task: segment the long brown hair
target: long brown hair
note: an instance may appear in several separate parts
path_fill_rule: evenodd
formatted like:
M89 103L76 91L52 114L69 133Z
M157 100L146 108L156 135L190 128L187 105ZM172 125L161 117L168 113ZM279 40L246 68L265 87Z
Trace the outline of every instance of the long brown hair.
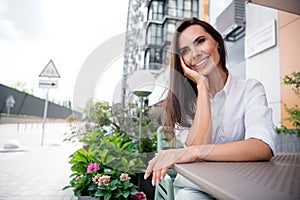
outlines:
M189 118L193 119L195 111L194 106L197 94L197 90L196 85L191 79L185 78L180 62L179 46L178 41L181 33L187 28L192 25L198 25L204 28L206 32L210 34L218 44L218 52L220 56L220 64L224 72L228 73L228 69L226 67L226 51L223 38L219 32L214 29L211 25L206 22L193 17L194 18L185 19L178 24L175 32L173 36L173 40L171 44L170 61L170 87L168 90L168 94L164 102L164 126L169 128L166 130L169 137L174 135L174 130L175 124L186 127L190 127L192 123L188 121L188 117Z

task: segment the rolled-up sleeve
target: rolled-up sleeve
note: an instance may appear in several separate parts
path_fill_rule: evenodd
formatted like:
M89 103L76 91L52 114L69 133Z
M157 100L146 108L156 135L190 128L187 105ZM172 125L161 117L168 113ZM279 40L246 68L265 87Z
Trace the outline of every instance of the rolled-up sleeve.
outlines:
M186 146L185 143L188 136L189 132L190 129L187 127L176 126L175 129L175 135L177 140L181 142L183 146Z
M245 99L246 103L245 118L245 139L254 138L258 139L268 144L271 149L274 157L276 154L276 134L275 127L272 120L272 109L268 107L265 90L263 86L259 81L251 79L247 85L247 89L246 90L247 94L247 98Z

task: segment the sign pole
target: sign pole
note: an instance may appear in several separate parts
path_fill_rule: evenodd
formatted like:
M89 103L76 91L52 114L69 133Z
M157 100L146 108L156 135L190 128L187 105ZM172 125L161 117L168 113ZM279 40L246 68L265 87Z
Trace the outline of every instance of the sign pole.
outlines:
M43 146L44 142L45 123L47 115L48 103L48 96L49 88L57 88L57 81L53 81L49 78L60 78L60 76L52 60L50 60L46 66L40 74L39 77L48 77L49 79L49 80L40 80L39 83L39 87L42 88L46 88L47 90L47 92L44 107L43 121L42 132L41 146Z
M42 129L42 133L41 146L43 146L44 142L44 137L45 127L45 123L47 115L48 103L48 95L49 89L47 89L46 97L44 107L43 123Z

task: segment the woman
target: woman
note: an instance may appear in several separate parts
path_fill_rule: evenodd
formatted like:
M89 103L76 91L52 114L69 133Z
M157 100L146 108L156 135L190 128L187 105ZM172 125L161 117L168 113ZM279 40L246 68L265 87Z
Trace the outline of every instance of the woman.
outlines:
M268 108L264 86L256 80L246 80L236 77L229 73L226 67L226 52L222 36L209 24L196 18L190 18L182 21L177 27L171 47L171 65L170 88L165 103L165 125L170 128L170 135L175 136L184 144L184 148L161 151L150 161L145 174L145 180L153 172L152 184L158 184L164 178L168 169L174 164L201 161L256 161L269 160L275 155L276 135L272 119L272 110ZM190 197L190 199L206 198L210 197L200 188L178 174L174 183L176 198Z

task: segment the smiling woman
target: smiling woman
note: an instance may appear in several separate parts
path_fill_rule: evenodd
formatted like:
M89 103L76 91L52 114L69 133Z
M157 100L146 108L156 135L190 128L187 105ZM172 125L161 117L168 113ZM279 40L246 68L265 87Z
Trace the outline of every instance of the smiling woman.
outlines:
M152 171L152 184L158 184L165 176L169 168L174 164L200 161L249 161L270 160L276 153L276 135L272 119L272 111L268 106L264 86L258 81L253 79L245 80L234 76L226 69L226 52L222 36L209 24L196 18L190 18L182 21L177 27L171 47L170 78L170 85L167 96L164 102L165 113L164 120L165 130L171 138L175 137L183 143L184 148L160 151L149 163L145 175L146 179ZM178 174L174 182L175 199L208 199L213 198L205 191Z

